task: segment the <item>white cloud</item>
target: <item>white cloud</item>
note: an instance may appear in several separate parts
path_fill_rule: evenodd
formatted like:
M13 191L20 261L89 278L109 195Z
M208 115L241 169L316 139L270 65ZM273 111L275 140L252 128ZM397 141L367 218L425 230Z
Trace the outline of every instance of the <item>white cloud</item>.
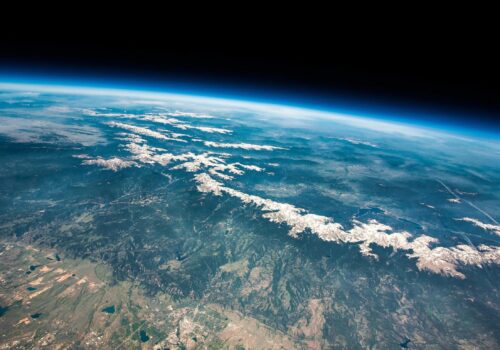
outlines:
M28 143L58 144L63 143L77 143L86 146L92 146L105 143L106 141L99 129L85 125L74 125L50 121L42 119L37 119L17 117L0 117L0 134L8 137L17 142Z
M70 107L61 105L53 105L55 106L50 106L43 109L44 112L47 113L65 114L71 112L72 110Z
M82 113L89 116L96 116L114 118L126 118L133 119L137 118L137 115L133 114L123 113L108 113L98 112L92 109L84 109L83 108Z

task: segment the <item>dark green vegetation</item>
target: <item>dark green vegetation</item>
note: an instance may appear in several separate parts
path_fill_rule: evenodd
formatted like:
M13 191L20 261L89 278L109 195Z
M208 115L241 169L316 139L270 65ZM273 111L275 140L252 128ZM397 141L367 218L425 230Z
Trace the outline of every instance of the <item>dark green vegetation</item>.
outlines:
M463 280L419 270L407 252L372 246L379 259L362 256L357 245L328 243L307 231L298 239L290 238L287 224L270 223L253 204L244 205L240 199L198 192L191 172L171 169L172 165L147 164L113 171L93 165L84 165L75 155L88 154L105 158L130 156L116 137L120 131L102 123L111 120L82 115L81 108L106 108L107 113L151 113L158 107L128 105L119 107L120 100L87 96L50 95L14 105L4 102L0 107L9 117L51 122L49 131L32 138L23 134L32 123L25 123L13 133L0 133L0 216L1 256L0 329L4 329L0 344L13 344L18 340L23 347L39 346L101 349L136 348L206 349L331 348L499 348L500 339L499 269L494 265L460 267L467 277ZM243 142L286 146L288 151L231 150L231 161L257 165L267 170L262 172L247 172L227 185L240 191L301 207L313 214L329 216L348 229L353 219L363 222L375 220L415 235L427 233L439 238L441 246L498 244L498 236L455 218L472 216L487 220L466 201L493 215L499 212L500 174L497 155L486 145L454 139L432 140L383 134L354 127L320 122L268 124L252 112L223 110L219 115L234 118L193 121L204 125L233 129L231 136L198 133L194 136L217 142ZM162 147L175 154L207 152L199 143L166 141L145 137L151 147ZM127 123L159 130L169 127L126 119ZM364 145L345 140L345 134L372 142ZM57 112L58 105L75 107L68 112ZM461 196L460 204L445 186Z
M141 342L147 342L150 338L146 333L146 331L142 330L140 330L140 334L139 332Z

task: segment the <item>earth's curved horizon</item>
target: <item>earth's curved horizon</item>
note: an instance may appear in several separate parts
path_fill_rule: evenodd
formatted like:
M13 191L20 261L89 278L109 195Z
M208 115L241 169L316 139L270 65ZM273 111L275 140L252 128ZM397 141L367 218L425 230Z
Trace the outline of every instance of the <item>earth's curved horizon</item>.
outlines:
M289 106L186 95L42 85L0 84L0 257L3 261L0 270L0 344L6 348L174 348L316 349L339 348L500 348L499 272L500 142L446 130Z

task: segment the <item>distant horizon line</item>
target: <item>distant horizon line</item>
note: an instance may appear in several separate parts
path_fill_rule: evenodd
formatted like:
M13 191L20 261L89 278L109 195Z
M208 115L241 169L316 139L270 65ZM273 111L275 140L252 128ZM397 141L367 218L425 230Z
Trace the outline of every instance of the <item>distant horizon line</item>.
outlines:
M223 96L220 92L216 95L209 92L205 93L195 89L190 91L181 88L174 91L165 84L162 88L147 86L132 85L126 86L122 84L116 85L111 81L105 84L86 80L78 83L72 80L59 81L55 80L49 82L45 80L24 78L20 79L6 79L0 75L0 90L31 90L39 92L46 92L87 95L134 96L155 100L161 100L167 98L174 98L188 100L194 100L205 103L230 105L256 108L258 106L289 111L314 112L316 115L335 120L347 118L368 121L376 121L382 123L388 123L407 127L430 130L445 134L459 136L471 136L496 141L500 135L500 128L495 130L483 124L483 128L479 123L454 123L449 120L430 121L425 118L418 118L418 115L412 116L408 115L396 117L393 112L389 112L385 115L379 112L373 113L357 111L350 112L343 108L318 104L317 106L290 103L278 100L262 99L257 96L248 98L233 95Z

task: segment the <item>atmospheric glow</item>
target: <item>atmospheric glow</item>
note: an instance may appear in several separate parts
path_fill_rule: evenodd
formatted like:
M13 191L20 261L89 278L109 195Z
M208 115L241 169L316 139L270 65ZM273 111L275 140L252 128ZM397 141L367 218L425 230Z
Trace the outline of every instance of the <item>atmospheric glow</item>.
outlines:
M136 98L158 102L172 100L209 105L245 109L249 109L270 115L274 118L286 118L290 120L300 120L304 121L312 119L332 121L386 133L396 133L414 137L432 137L440 135L459 137L442 131L419 126L415 126L393 121L386 121L357 115L320 110L261 102L255 102L244 100L228 99L224 98L163 92L95 87L81 87L69 85L32 84L0 82L0 90L11 90L37 92L81 95L118 96L129 98Z

